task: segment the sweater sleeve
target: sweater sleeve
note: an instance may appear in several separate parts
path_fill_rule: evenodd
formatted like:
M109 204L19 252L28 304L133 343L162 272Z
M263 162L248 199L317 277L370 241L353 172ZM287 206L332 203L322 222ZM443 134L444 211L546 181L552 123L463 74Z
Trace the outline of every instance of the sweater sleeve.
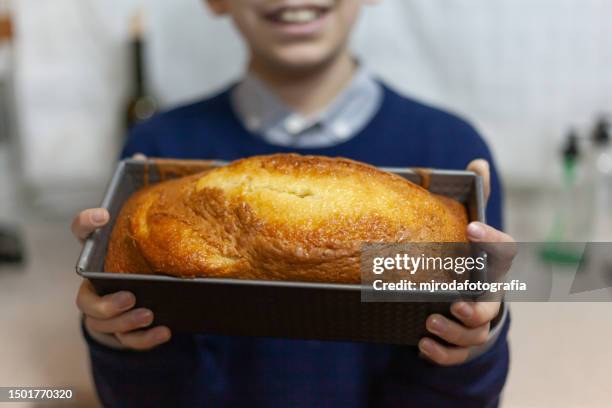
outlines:
M199 387L194 387L192 383L197 378L197 346L192 335L176 335L167 343L149 351L144 352L112 349L100 344L90 337L82 325L82 331L88 345L93 377L98 394L103 406L114 407L159 406L189 406L189 402L197 401L199 396L191 394Z

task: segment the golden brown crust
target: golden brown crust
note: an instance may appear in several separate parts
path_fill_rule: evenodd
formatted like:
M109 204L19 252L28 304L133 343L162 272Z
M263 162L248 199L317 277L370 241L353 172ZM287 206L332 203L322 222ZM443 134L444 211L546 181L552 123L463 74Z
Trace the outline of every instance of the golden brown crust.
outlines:
M346 159L290 154L278 154L238 160L224 167L149 186L135 193L123 206L111 236L105 267L106 271L130 273L161 273L184 277L206 276L210 277L351 283L359 282L360 247L365 242L466 242L467 213L462 204L450 199L434 195L401 177L365 164Z

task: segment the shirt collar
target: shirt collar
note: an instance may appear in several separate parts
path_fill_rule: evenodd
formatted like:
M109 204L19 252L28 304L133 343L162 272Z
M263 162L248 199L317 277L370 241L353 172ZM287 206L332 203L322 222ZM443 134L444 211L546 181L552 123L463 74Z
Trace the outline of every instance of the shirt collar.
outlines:
M293 111L269 90L266 84L249 72L232 91L231 96L232 106L244 126L253 133L268 142L276 145L296 147L328 147L349 140L366 126L379 109L383 94L381 86L363 66L359 66L348 86L325 108L317 114L307 117Z

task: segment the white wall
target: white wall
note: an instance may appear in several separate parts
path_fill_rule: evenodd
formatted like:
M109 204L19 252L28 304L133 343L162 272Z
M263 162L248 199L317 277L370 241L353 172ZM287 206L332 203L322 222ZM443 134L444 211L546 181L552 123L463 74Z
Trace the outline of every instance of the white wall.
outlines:
M570 124L585 127L597 112L612 110L612 1L602 0L383 0L381 4L366 9L353 41L355 50L374 71L404 92L462 113L476 123L493 146L505 177L515 183L531 183L552 178L561 137ZM143 3L149 11L151 48L152 83L160 99L168 106L179 104L221 87L239 74L244 60L243 49L229 22L212 18L199 0L130 0L20 0L19 84L27 176L36 182L53 178L59 182L71 179L76 173L82 178L95 177L106 168L115 153L118 129L117 114L123 94L124 46L129 11L136 4ZM47 163L48 156L56 159L52 169Z

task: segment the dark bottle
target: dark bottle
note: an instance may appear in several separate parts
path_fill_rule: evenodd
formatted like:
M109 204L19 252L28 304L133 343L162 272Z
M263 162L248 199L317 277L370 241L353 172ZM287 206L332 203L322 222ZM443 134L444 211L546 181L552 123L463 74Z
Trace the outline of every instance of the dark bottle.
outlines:
M128 130L137 123L153 116L157 110L157 103L155 99L147 90L147 83L146 72L144 61L145 46L143 22L143 12L137 12L132 19L131 28L130 54L131 64L131 73L129 86L131 87L130 97L126 106L125 117L125 127Z
M11 78L13 74L13 66L12 45L14 32L12 14L10 4L7 0L0 0L0 143L8 140L11 133L11 129L12 119L10 110L12 93Z
M593 142L597 147L601 147L606 148L611 142L612 125L606 115L601 115L596 124L593 130L592 137Z
M9 2L0 0L0 43L5 42L11 42L13 35L13 28L11 10Z
M13 71L12 44L14 37L13 17L11 3L7 0L0 0L0 153L9 153L0 155L0 172L10 169L11 149L5 142L10 142L13 135L13 112L10 108L13 104L13 96L11 83ZM23 262L25 257L25 250L18 230L13 226L4 225L4 220L0 220L0 267L6 264L18 264ZM0 183L0 193L7 194L7 187L4 183ZM9 188L8 193L9 197L13 194ZM0 174L0 182L3 178L4 174ZM4 157L10 159L3 162Z

